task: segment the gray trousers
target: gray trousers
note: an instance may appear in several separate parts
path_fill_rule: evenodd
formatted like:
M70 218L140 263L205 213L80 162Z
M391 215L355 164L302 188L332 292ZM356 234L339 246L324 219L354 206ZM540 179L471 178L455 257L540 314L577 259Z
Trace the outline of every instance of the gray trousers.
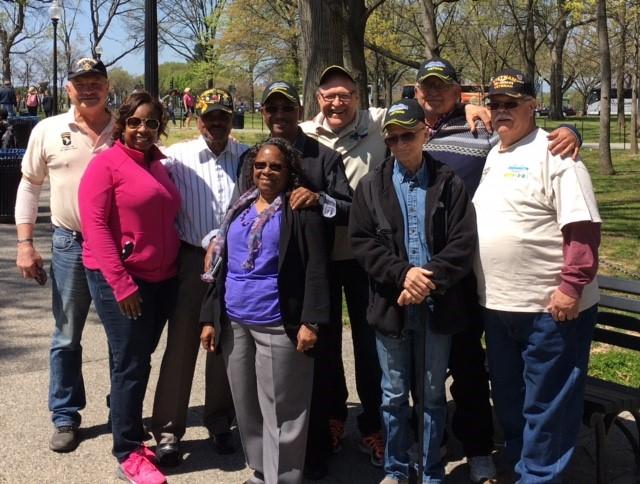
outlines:
M175 311L168 321L167 345L163 358L155 394L152 418L152 431L157 443L175 443L181 439L185 432L187 414L195 366L200 345L200 335L201 327L199 320L201 303L207 288L200 278L203 269L204 253L202 249L183 243L179 253L178 291ZM234 412L229 385L222 356L208 352L206 361L205 400L203 422L210 432L217 434L229 431Z
M238 427L247 464L253 470L263 474L265 484L297 484L301 482L305 456L309 410L313 379L314 358L298 352L281 325L266 327L244 325L233 322L224 329L221 343L236 412ZM254 476L251 482L261 482Z

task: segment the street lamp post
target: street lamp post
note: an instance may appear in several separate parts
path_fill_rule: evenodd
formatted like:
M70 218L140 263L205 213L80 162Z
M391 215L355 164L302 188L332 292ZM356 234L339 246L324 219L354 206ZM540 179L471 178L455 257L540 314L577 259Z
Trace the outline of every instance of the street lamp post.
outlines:
M159 93L158 70L158 47L157 43L158 39L157 18L157 0L145 0L145 89L156 99Z
M58 70L57 61L57 26L62 14L62 9L57 0L53 0L48 12L53 26L53 115L58 114L58 77L57 68Z
M95 47L96 60L100 61L101 60L101 56L103 53L103 49L101 45L102 44L97 44Z

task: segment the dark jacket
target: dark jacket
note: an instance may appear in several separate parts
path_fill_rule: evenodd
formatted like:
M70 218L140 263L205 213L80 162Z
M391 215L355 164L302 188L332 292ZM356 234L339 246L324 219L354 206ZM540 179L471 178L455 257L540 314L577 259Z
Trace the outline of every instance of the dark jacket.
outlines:
M448 166L434 160L425 151L423 155L429 175L426 206L428 212L425 219L427 242L433 258L422 267L433 272L432 280L437 288L432 293L434 308L432 323L434 330L441 333L454 333L463 329L477 314L478 309L474 278L471 271L477 240L475 213L463 183ZM350 215L349 229L355 257L369 275L369 303L367 315L368 322L383 334L398 336L404 325L404 308L397 305L396 301L402 290L406 274L412 266L408 261L404 238L404 220L392 181L394 158L387 158L382 164L363 178L356 189ZM381 218L376 215L376 205L382 211L390 228L385 228Z
M298 330L302 322L320 324L329 324L329 291L327 269L328 254L325 238L316 236L323 228L322 216L315 210L292 211L288 199L282 204L283 210L279 248L278 275L278 285L280 310L287 333L295 344ZM227 255L225 251L222 265L214 283L210 284L201 307L200 319L201 323L213 323L216 331L216 341L220 342L222 333L229 323L225 307L225 283L227 271Z
M319 143L299 130L298 135L293 145L299 152L301 157L301 168L304 175L303 186L317 193L322 191L336 200L336 216L332 219L324 219L335 225L347 225L351 203L353 193L346 177L342 156L337 152ZM246 155L243 155L237 188L240 195L253 185L247 183L249 175L247 165L243 162Z
M17 100L15 90L12 86L0 86L0 104L3 104L17 106Z

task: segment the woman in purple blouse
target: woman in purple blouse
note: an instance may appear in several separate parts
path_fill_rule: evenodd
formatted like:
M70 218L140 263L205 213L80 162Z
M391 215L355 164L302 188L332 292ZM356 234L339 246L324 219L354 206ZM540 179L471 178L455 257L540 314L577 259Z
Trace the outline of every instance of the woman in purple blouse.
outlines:
M246 157L252 179L251 188L228 210L215 241L215 254L210 271L206 274L212 282L203 303L201 318L203 325L201 339L203 347L209 351L222 351L228 374L243 448L248 465L255 472L247 483L298 483L302 480L314 362L309 352L317 341L318 324L328 324L329 300L327 272L327 251L321 214L314 210L292 211L289 202L289 193L298 186L300 174L298 153L286 140L273 138L253 148Z

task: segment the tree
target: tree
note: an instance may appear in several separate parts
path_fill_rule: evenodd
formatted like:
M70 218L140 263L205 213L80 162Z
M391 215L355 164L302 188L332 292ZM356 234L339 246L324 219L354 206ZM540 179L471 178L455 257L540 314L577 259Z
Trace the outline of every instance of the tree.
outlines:
M611 175L615 173L612 164L610 146L610 100L611 78L611 61L609 41L607 21L606 0L597 0L597 21L599 48L599 56L601 68L601 85L600 118L599 149L600 157L600 170L603 175Z
M90 42L92 57L97 58L96 48L108 34L115 21L120 20L127 25L128 37L123 41L118 39L123 50L108 60L102 59L105 66L110 66L130 53L144 45L144 29L141 21L144 17L144 7L140 0L90 0L89 9L91 24Z

